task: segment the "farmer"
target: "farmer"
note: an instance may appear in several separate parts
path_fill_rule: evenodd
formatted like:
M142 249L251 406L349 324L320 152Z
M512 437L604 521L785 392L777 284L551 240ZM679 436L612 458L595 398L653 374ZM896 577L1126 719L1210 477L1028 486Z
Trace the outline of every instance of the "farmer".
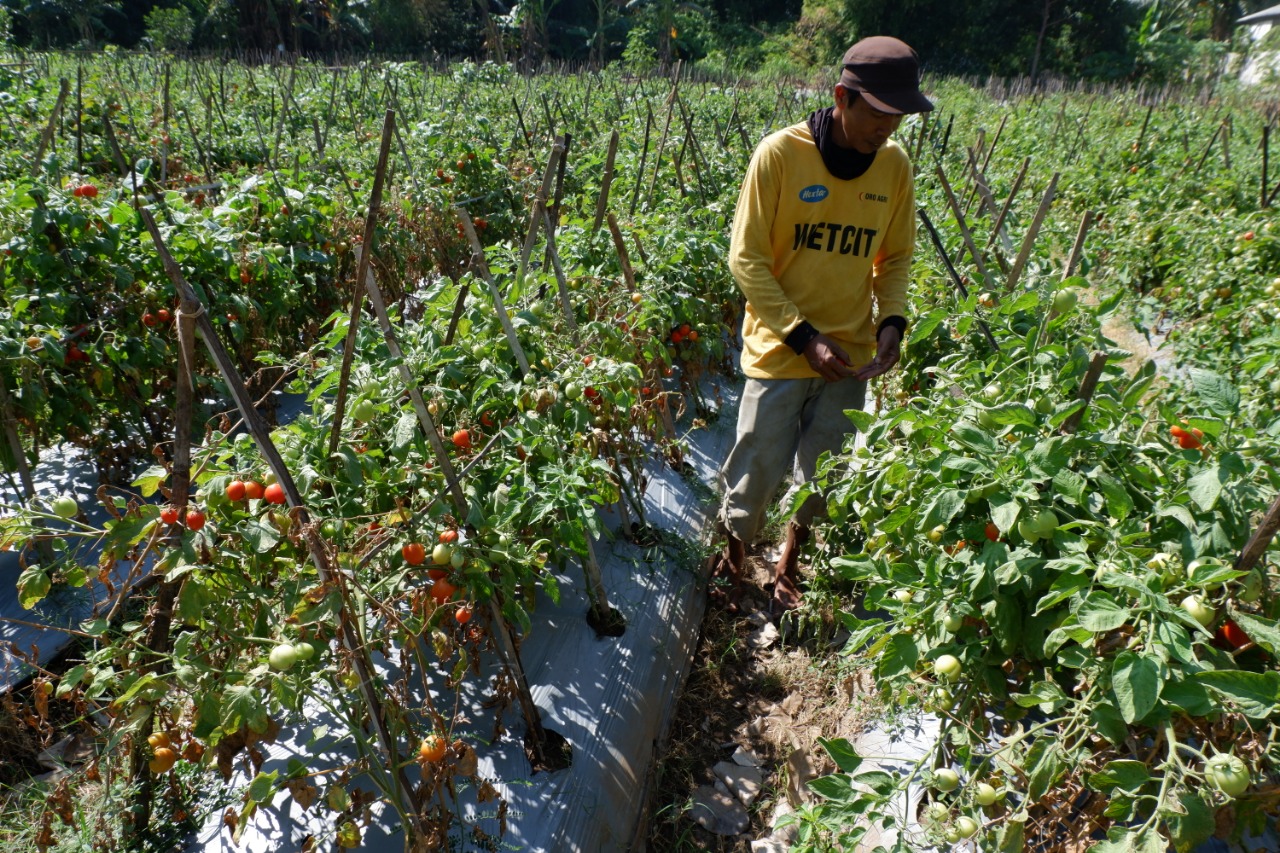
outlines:
M838 452L854 428L843 412L863 407L867 381L890 370L899 361L915 232L913 177L907 153L890 138L906 114L930 111L934 106L919 91L919 60L913 49L895 38L880 36L860 40L844 54L840 78L833 88L834 105L812 113L806 121L768 135L756 148L741 189L731 235L729 266L746 299L741 364L746 380L739 411L736 442L720 470L723 497L718 521L727 545L712 572L731 609L736 609L748 543L757 535L776 490L790 468L798 485L812 480L818 458L825 451ZM791 518L776 569L771 608L776 614L799 605L797 559L823 498L812 494Z

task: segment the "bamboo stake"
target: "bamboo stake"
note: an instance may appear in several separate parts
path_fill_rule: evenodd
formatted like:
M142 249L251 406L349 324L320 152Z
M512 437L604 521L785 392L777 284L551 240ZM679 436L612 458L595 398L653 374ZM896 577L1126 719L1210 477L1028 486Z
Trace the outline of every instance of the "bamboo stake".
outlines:
M424 433L436 456L455 504L463 510L464 518L467 505L466 497L437 427L423 398L417 381L400 347L390 320L382 292L377 283L371 265L365 265L365 289L371 306L380 326L391 360L396 363L399 374ZM364 251L363 247L357 247L357 264Z
M929 233L936 251L955 287L960 293L962 298L968 299L969 291L953 265L937 231L930 219L925 209L922 207L917 210L919 217ZM982 318L978 316L977 320L982 331L994 351L999 352L1000 348L988 326Z
M645 195L645 205L649 205L655 191L667 139L668 138L680 81L681 61L678 60L673 78L672 87L667 100L667 110L663 129L655 155L654 166L648 189Z
M939 163L935 170L943 188L950 208L961 233L964 244L967 248L982 279L984 288L991 288L991 282L981 255L975 244L971 233L966 223L964 214L946 177L944 168ZM962 252L957 261L963 256Z
M629 291L634 293L636 289L635 277L631 265L629 256L615 216L611 211L607 215L607 220L614 244L623 272L624 280Z
M16 428L16 419L13 408L12 399L7 388L7 384L2 371L0 371L0 418L3 422L5 437L15 461L25 498L32 499L36 493L33 477Z
M653 123L653 116L651 106L646 102L646 122L640 162L637 172L635 185L629 210L630 214L634 215L637 206L648 154L650 136Z
M340 572L335 572L329 558L326 545L310 519L290 470L283 460L270 436L270 430L255 405L233 362L227 353L197 295L170 254L150 212L144 208L139 211L151 235L165 270L178 292L182 303L200 306L195 317L196 327L212 359L218 367L246 426L285 493L288 504L296 512L302 533L321 584L333 584L341 593L342 607L338 621L338 639L343 648L350 652L360 681L360 690L395 782L395 806L403 818L410 821L420 835L427 834L421 820L411 809L406 792L410 790L397 745L388 728L380 697L374 690L375 674L367 653L351 621L349 594Z
M517 279L522 281L526 272L533 245L543 221L543 214L547 209L547 200L551 190L551 184L564 151L563 140L557 139L552 147L540 187L535 195L518 268Z
M616 127L611 133L604 171L602 178L600 193L597 200L596 211L592 229L593 233L598 232L602 224L607 206L612 182L613 181L615 160L619 141L619 134Z
M1018 283L1026 263L1029 258L1040 229L1047 215L1055 194L1056 186L1060 174L1056 171L1052 176L1030 228L1024 236L1022 247L1005 284L1005 291L1012 291Z
M45 151L51 141L59 119L69 93L70 87L69 81L65 78L61 78L58 96L50 117L40 137L35 157L30 170L30 176L34 178L39 175Z
M547 251L557 282L561 305L575 347L580 344L580 333L568 293L567 282L558 253L555 242L555 230L551 221L549 213L544 213L544 226L547 239Z
M1084 243L1094 215L1093 211L1085 210L1065 269L1064 278L1070 278L1074 273L1083 251Z
M1060 432L1065 435L1074 434L1082 421L1087 408L1095 391L1097 383L1108 359L1106 352L1095 351L1092 355L1090 364L1076 398L1084 404L1071 414L1061 427Z
M582 563L587 586L587 592L590 605L590 618L601 626L620 618L620 614L610 605L603 579L602 571L595 553L591 536L589 531L585 537L586 553Z
M362 244L365 250L358 261L349 322L344 346L340 377L334 407L334 419L328 449L331 458L337 451L342 428L348 387L356 346L356 337L363 307L364 281L373 252L376 235L376 225L390 150L394 120L394 112L388 109L384 115L383 131L366 220Z
M990 249L998 237L1011 248L1011 242L1004 227L1004 223L1011 208L1012 203L1018 192L1027 173L1031 159L1028 155L1024 160L1004 205L994 223L985 248Z
M1265 514L1259 525L1250 538L1243 549L1234 566L1237 570L1244 571L1251 570L1260 560L1278 531L1280 531L1280 497L1277 497Z
M530 365L521 345L500 293L491 275L483 248L475 232L469 216L464 208L456 207L455 212L460 218L472 248L471 268L476 271L488 286L495 310L520 368L522 377L530 373Z

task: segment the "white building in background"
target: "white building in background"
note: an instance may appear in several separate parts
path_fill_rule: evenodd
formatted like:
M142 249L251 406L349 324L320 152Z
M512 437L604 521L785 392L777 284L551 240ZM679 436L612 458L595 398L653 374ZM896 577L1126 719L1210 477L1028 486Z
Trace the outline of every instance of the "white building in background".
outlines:
M1264 82L1274 82L1280 79L1280 52L1272 50L1262 51L1251 51L1240 74L1241 81L1247 84L1258 84ZM1251 41L1255 44L1259 43L1272 29L1280 24L1280 4L1237 19L1237 25L1249 27Z
M1253 41L1259 41L1274 26L1280 23L1280 4L1243 17L1236 21L1237 25L1247 26L1251 29L1250 36Z

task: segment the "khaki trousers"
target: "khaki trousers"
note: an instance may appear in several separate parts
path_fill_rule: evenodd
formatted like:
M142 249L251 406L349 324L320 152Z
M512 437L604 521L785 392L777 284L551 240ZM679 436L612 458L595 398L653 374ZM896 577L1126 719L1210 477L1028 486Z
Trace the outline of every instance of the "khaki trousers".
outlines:
M818 377L810 379L746 379L739 411L736 442L718 473L723 494L719 520L741 541L750 544L763 526L768 507L789 468L797 487L813 479L818 458L827 450L837 454L855 428L844 411L863 408L867 384L849 377L831 384ZM825 504L819 495L811 495L796 512L792 520L807 527Z

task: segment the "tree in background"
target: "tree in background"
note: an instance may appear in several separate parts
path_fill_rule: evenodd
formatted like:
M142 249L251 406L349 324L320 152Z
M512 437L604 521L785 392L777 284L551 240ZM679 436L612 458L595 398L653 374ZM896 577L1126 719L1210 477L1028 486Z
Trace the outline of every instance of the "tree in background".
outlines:
M1122 76L1132 67L1132 37L1142 13L1130 0L970 0L961 4L944 0L845 0L846 17L857 38L875 34L894 35L915 47L930 70L954 73L1014 76L1050 73L1071 76Z
M146 26L146 39L153 47L169 51L178 51L187 49L191 44L195 29L195 22L189 10L183 7L167 8L157 7L148 12L145 18Z

